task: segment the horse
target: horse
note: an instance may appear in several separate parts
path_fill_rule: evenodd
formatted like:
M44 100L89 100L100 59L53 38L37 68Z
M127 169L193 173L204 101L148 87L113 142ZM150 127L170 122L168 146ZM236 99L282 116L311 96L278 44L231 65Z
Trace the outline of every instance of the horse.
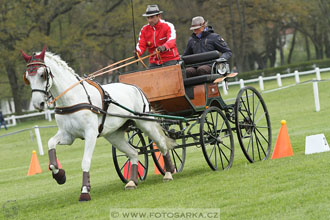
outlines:
M138 117L132 117L133 113L113 103L119 103L129 109L136 112L148 112L152 111L147 98L141 90L135 86L121 83L112 83L102 86L91 80L82 80L80 84L74 87L68 91L56 101L55 117L58 128L56 135L50 138L48 142L49 168L58 184L64 184L66 180L65 170L58 167L56 152L56 145L71 145L77 137L85 140L84 152L81 165L83 176L81 191L79 201L87 201L91 200L90 172L91 161L97 138L101 135L120 151L126 154L132 163L129 181L125 186L125 189L136 189L138 183L137 179L138 171L138 151L126 141L124 137L128 122L132 123L154 141L159 148L163 155L166 173L163 178L164 181L169 181L173 179L172 174L176 171L169 155L168 150L175 147L175 141L167 136L159 123L155 120L144 120ZM81 77L64 61L59 56L47 51L45 46L40 53L29 56L22 49L21 52L27 64L27 68L23 77L25 84L30 85L32 90L32 101L34 108L40 111L44 110L50 95L56 97L67 89L76 82L81 80Z

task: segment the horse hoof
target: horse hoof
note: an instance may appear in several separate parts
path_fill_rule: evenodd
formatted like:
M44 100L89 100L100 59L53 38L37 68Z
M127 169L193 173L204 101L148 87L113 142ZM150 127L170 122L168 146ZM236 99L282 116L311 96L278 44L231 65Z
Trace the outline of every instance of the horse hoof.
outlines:
M81 193L79 200L79 202L81 202L90 201L91 199L90 194L88 193Z
M57 181L58 185L59 183L60 185L65 183L66 181L65 171L63 169L59 169L59 172L56 174L52 173L53 178Z
M137 187L135 183L134 184L134 180L133 182L132 180L128 182L125 186L125 190L127 190L136 189Z
M166 172L163 178L164 183L165 182L172 181L173 179L171 172Z

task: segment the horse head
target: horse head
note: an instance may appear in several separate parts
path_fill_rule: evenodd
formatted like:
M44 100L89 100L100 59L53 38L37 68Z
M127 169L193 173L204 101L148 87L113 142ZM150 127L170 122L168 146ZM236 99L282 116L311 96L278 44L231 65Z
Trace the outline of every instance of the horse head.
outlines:
M22 49L21 52L27 64L27 68L25 73L23 76L24 81L26 85L30 85L32 90L32 102L35 108L41 111L45 108L45 101L48 97L49 90L52 84L52 76L46 65L44 61L46 49L46 44L41 53L37 54L33 53L32 56L27 55Z

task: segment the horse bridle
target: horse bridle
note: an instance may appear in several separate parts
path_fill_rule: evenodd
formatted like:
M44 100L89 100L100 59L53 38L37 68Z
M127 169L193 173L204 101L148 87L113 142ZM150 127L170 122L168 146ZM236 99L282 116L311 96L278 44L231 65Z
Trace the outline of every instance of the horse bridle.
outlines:
M50 78L53 78L53 74L51 72L49 67L44 64L46 63L42 62L31 62L27 64L27 67L31 69L26 71L29 73L28 74L32 75L28 72L36 68L30 68L33 66L37 66L37 67L43 66L45 67L43 75L44 80L46 80L46 85L44 90L40 89L32 89L32 93L35 92L39 92L44 93L48 98L49 94L49 91L52 85L52 83L50 83ZM25 76L24 79L25 77L24 81L28 84L29 84L28 78L27 80Z

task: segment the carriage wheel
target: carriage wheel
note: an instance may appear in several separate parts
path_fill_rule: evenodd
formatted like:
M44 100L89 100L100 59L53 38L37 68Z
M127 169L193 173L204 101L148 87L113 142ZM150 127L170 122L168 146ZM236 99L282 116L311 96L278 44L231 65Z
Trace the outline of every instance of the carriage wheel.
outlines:
M171 158L176 170L176 172L182 172L185 163L186 153L185 142L185 138L183 137L181 138L175 138L177 144L181 146L180 147L172 149L169 152L171 156ZM155 152L156 148L157 149L155 144L151 144L150 146L152 151L151 155L157 168L162 175L165 175L165 171L163 159L161 151ZM161 125L168 131L173 131L173 132L177 130L181 131L182 129L182 124L178 125L171 124L167 125Z
M139 153L138 160L139 158L138 167L138 178L142 181L146 179L148 170L148 157L147 146L146 146L144 138L141 131L136 129L137 130L131 130L127 132L127 136L126 139L132 146L138 150L138 155ZM112 147L112 152L114 165L117 173L121 180L125 183L127 183L130 177L131 163L129 158L123 153L119 151L113 146Z
M245 87L240 90L236 99L235 108L235 123L237 132L237 136L241 147L244 154L248 160L252 163L258 160L264 160L268 158L271 150L271 127L268 110L263 99L260 94L255 88L251 87Z
M208 164L212 170L216 170L220 169L224 170L230 168L232 165L234 157L234 143L232 131L229 122L223 113L218 107L213 106L206 109L203 113L200 123L200 142L203 152L203 154Z

